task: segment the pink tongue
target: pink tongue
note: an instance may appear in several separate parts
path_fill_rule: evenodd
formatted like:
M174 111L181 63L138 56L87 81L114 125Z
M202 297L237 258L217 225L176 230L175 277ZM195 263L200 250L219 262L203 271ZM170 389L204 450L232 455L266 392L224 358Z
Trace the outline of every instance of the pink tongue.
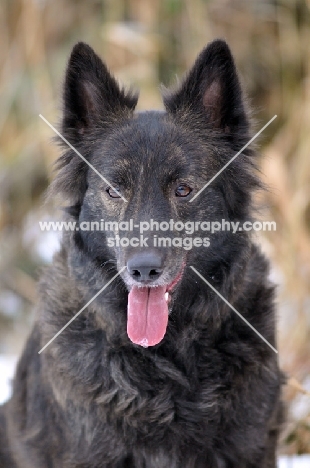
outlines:
M164 297L167 287L161 286L153 288L143 287L142 288L134 287L131 290L128 297L128 306L127 329L128 336L133 343L140 345L144 347L153 346L159 343L163 338L166 331L168 320L168 307Z

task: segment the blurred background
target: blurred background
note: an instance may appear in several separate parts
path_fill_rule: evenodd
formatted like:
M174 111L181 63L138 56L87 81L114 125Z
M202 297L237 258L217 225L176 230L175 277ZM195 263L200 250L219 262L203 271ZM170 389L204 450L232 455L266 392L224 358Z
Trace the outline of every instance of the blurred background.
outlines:
M257 131L276 113L277 118L265 131L259 141L261 152L260 164L263 177L270 190L259 197L262 219L277 221L277 232L262 233L259 240L272 261L271 279L278 285L278 345L282 367L290 379L285 388L285 398L288 404L288 422L282 435L281 452L288 454L310 453L310 181L310 0L110 0L0 0L0 71L1 89L0 124L0 355L13 359L20 353L33 320L33 309L36 298L36 281L43 266L49 263L58 244L57 234L39 231L38 220L49 219L50 211L43 204L44 192L53 175L53 165L58 153L51 141L54 132L38 117L41 112L52 124L56 125L60 117L62 85L67 60L74 43L81 40L88 42L104 60L122 83L140 88L139 108L161 108L160 83L173 84L192 64L196 56L208 41L220 37L226 39L232 50L245 87L253 107Z

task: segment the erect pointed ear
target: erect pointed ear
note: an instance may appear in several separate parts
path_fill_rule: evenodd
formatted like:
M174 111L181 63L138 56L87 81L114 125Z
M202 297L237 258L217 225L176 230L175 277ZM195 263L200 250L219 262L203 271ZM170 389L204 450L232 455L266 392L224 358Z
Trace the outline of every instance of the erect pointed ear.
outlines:
M61 124L61 134L75 147L79 143L78 147L85 158L89 158L92 146L88 143L92 138L92 134L95 129L105 130L122 119L130 117L137 103L137 95L120 88L114 77L110 74L106 66L90 47L83 43L77 43L73 49L69 61L66 73L63 98L64 104L63 116ZM59 138L58 142L62 145L65 151L57 161L56 166L58 173L49 190L49 195L61 194L72 203L70 214L77 214L87 187L86 177L88 169L87 164Z
M168 112L189 117L190 114L194 114L196 118L193 120L197 122L197 114L209 125L229 133L241 127L246 131L248 128L248 121L245 110L243 101L241 88L235 66L234 61L229 48L225 41L221 40L215 40L206 47L198 57L194 65L177 90L164 92L163 98L165 106Z
M95 53L91 47L84 43L80 42L74 46L69 61L66 73L64 88L64 111L62 125L62 133L73 139L79 139L88 129L99 125L102 126L108 125L113 119L113 115L127 114L134 110L137 103L137 95L120 88L114 77L109 72L106 66L102 61Z

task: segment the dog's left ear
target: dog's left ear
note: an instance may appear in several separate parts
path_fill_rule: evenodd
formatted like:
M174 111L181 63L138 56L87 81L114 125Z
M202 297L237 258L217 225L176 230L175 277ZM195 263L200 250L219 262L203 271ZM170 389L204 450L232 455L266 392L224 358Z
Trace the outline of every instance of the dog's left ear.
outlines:
M163 98L167 111L173 114L183 116L183 118L189 117L194 115L195 119L189 119L197 122L197 114L200 114L201 118L207 125L230 133L237 129L247 130L249 125L244 107L241 87L232 55L228 46L224 40L215 40L206 47L198 57L194 65L179 87L176 91L165 91Z

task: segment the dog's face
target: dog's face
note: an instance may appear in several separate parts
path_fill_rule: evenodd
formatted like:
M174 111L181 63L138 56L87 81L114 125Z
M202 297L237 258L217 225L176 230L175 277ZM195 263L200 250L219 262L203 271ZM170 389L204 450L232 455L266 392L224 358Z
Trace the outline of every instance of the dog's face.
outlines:
M119 129L102 142L92 156L92 163L110 183L106 183L89 169L87 177L88 185L81 209L80 220L97 220L102 218L109 223L117 222L119 226L114 227L113 231L91 236L90 241L97 253L103 243L109 247L111 255L117 259L118 268L129 265L123 275L129 290L134 286L148 285L149 287L170 284L179 273L189 253L185 243L184 247L171 244L169 248L163 247L158 240L161 236L167 239L193 237L202 234L200 229L190 233L189 223L186 230L177 231L171 224L171 220L185 224L203 219L217 219L224 216L224 202L219 191L209 189L209 196L212 190L213 203L204 200L196 206L189 202L193 196L203 185L208 177L201 160L206 159L205 167L212 167L212 157L213 147L193 140L193 136L185 132L176 125L167 114L156 112L150 112L135 115ZM154 268L144 274L133 266L141 260L141 268L148 258ZM112 239L107 243L107 237L111 237L120 236L120 244Z
M243 156L219 176L198 197L191 201L199 191L234 155L249 139L248 122L242 99L240 85L229 49L223 41L215 41L205 48L178 90L164 94L165 112L133 112L138 97L121 89L97 55L85 44L75 45L69 62L65 84L62 134L87 160L91 167L72 151L67 151L59 160L60 171L55 182L55 190L63 192L71 203L70 212L78 222L88 224L101 222L111 230L81 230L73 235L77 244L96 265L104 265L112 258L119 272L125 266L121 274L128 291L128 334L132 341L143 346L155 345L160 342L166 331L169 311L173 306L175 293L184 281L186 267L199 261L204 265L204 272L211 277L219 273L222 265L231 262L224 245L232 241L237 247L238 241L229 233L213 234L202 228L202 222L243 219L247 216L250 197L249 189L254 188L256 180L248 174L251 161ZM103 275L99 266L97 275Z

